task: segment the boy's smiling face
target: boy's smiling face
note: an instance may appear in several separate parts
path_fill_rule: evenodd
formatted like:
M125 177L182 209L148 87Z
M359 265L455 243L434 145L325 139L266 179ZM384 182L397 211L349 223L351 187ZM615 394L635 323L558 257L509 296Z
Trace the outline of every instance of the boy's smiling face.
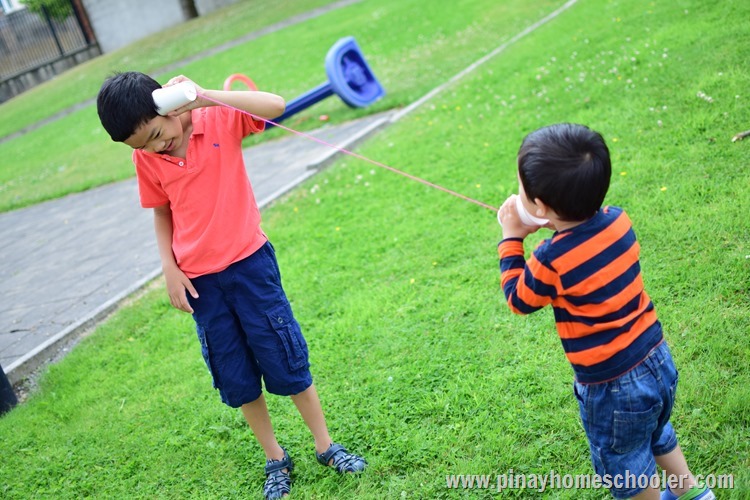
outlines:
M132 148L141 150L152 153L170 154L179 149L183 142L184 134L183 127L180 118L173 116L156 116L136 129L136 131L127 139L123 142Z

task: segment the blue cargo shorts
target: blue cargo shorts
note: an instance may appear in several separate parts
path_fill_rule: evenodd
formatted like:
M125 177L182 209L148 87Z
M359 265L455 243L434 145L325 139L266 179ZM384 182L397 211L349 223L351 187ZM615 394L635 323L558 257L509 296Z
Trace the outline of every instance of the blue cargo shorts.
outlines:
M574 383L574 391L578 402L583 425L588 439L592 462L595 470L615 498L628 498L634 496L647 487L649 479L657 473L654 457L666 454L674 450L678 443L675 432L669 421L673 406L678 379L678 375L666 342L662 342L636 367L612 381L594 384Z
M203 357L224 403L235 408L256 400L262 393L262 381L268 392L279 395L293 395L304 391L312 384L307 345L282 287L280 274L273 246L268 241L253 254L221 271L190 279L200 298L196 299L187 294L192 309Z

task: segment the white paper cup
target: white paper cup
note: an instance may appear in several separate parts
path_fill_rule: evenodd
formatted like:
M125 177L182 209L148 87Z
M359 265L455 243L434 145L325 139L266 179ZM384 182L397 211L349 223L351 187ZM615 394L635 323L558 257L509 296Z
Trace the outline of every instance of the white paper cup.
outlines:
M196 88L192 82L184 81L170 86L157 89L152 92L153 99L159 114L163 116L176 109L195 100L197 96Z
M516 195L516 207L519 217L524 225L531 226L542 226L548 223L550 221L547 219L539 218L532 215L526 210L519 195Z

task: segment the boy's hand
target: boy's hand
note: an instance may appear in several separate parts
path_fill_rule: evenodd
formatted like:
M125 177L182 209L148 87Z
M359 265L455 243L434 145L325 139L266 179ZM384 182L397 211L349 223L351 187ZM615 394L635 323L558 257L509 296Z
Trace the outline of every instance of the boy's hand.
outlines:
M192 313L194 312L188 301L186 292L196 299L199 297L197 292L189 279L177 266L164 269L164 273L167 289L171 304L176 308L185 312Z
M512 238L519 238L523 239L530 234L535 232L543 226L527 226L522 223L517 211L515 199L517 195L513 194L506 199L498 211L498 218L503 230L503 239Z
M201 100L199 96L193 101L169 113L168 116L177 116L187 111L205 106L205 103L198 102ZM184 75L179 75L170 79L163 87L168 87L186 81L192 83L195 87L197 93L200 94L204 93L204 89Z

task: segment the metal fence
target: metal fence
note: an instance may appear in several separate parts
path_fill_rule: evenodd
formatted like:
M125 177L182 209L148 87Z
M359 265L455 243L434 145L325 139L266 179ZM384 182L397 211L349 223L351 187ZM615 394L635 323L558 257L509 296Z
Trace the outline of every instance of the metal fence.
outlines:
M5 14L0 13L0 80L6 79L33 69L84 49L96 43L90 28L86 30L86 24L81 17L80 4L69 0L60 0L47 7L41 7L39 11L34 12L26 8Z

